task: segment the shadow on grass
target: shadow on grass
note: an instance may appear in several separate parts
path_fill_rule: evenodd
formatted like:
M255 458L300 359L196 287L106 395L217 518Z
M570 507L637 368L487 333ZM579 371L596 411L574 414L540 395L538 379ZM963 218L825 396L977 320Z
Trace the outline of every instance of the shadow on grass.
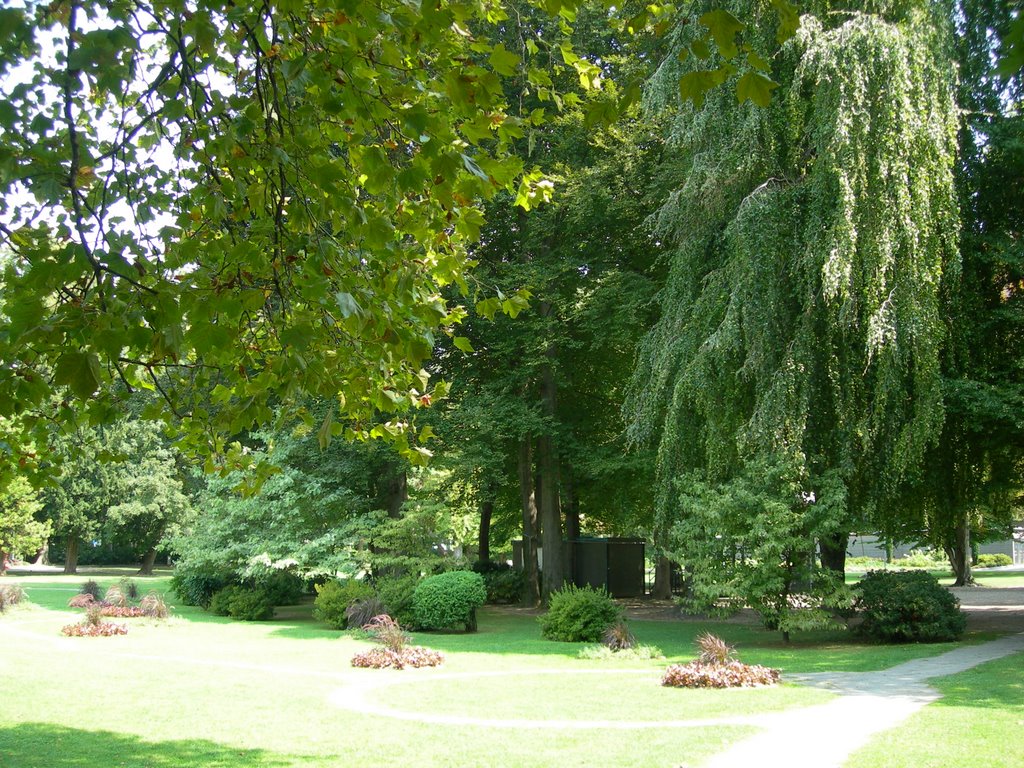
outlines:
M105 731L90 731L43 723L26 723L0 728L0 765L21 768L98 768L102 766L124 766L128 768L182 768L188 766L202 766L206 768L238 768L253 766L275 767L295 765L296 761L285 756L260 750L232 748L205 740L145 741L136 736Z

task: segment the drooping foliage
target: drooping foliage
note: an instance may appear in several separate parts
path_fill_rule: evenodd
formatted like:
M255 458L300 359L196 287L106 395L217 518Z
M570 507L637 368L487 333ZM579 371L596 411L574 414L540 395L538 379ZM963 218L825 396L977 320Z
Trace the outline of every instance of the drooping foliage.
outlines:
M870 12L835 5L815 5L795 37L772 58L772 74L781 86L766 109L712 91L701 109L682 109L670 137L685 163L685 181L652 220L658 237L672 250L669 278L661 296L662 318L644 341L627 406L633 440L658 447L658 524L667 531L684 513L679 482L711 489L740 475L745 466L776 454L796 459L807 497L827 506L831 518L802 526L808 556L816 538L843 542L852 525L884 510L879 501L918 475L924 451L937 439L943 418L939 351L945 330L940 313L940 280L957 266L958 215L953 179L957 123L948 15L934 3L871 4ZM670 108L681 63L670 58L651 81L647 100L653 108ZM676 536L674 543L684 561L694 537L714 535L714 525Z

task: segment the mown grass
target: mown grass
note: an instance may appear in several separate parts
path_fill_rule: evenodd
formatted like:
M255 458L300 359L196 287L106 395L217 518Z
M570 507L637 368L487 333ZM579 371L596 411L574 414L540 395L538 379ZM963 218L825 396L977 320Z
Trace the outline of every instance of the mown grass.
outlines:
M996 588L1005 587L1024 587L1024 570L974 569L973 574L979 586ZM948 586L952 585L955 579L951 572L947 569L929 569L927 571L937 578L941 584ZM858 583L867 571L847 571L846 576L846 584Z
M478 634L415 634L414 642L444 651L449 658L442 669L395 672L351 669L350 656L367 645L365 638L330 630L312 620L308 605L285 609L277 621L262 623L233 622L175 602L175 617L165 622L129 620L129 635L111 638L63 638L59 627L80 617L65 606L87 576L17 576L33 604L0 615L0 676L6 687L0 702L0 765L21 768L115 766L386 766L693 766L752 730L731 724L699 729L672 727L670 721L757 713L820 703L831 694L795 686L749 691L685 691L660 688L657 681L665 664L694 657L694 637L704 630L714 631L736 646L743 661L780 667L785 672L878 670L913 658L941 653L951 645L879 647L853 643L839 633L815 633L786 645L779 636L750 626L718 622L631 622L639 641L662 648L666 660L598 661L577 659L579 645L543 641L535 617L493 609L482 610ZM573 720L658 721L666 725L635 731L436 724L388 718L333 706L330 697L368 682L396 682L369 691L366 701L415 719L416 713L547 722ZM169 589L167 575L135 579L141 591ZM123 573L113 572L95 579L105 588Z
M919 712L900 728L882 735L851 757L845 768L944 768L973 765L988 768L1019 768L1022 764L1022 741L1024 727L1024 654L1016 654L958 674L932 681L932 685L943 693L943 698Z

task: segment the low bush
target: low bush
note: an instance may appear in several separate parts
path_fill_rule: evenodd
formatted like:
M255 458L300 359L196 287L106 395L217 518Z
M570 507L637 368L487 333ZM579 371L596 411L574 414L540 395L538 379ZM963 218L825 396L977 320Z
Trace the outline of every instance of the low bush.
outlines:
M413 594L413 609L417 625L427 629L447 629L462 626L468 631L476 631L476 610L486 602L487 594L483 578L480 574L469 571L451 571L428 577L419 583Z
M552 640L570 642L599 642L604 631L622 619L622 610L604 589L568 585L561 590L551 594L548 612L539 617L543 637Z
M394 619L386 615L381 615L375 617L363 627L375 642L383 646L355 654L351 661L352 666L366 668L390 668L401 669L408 667L430 667L440 665L445 660L442 653L417 646L409 646L409 637Z
M991 567L999 567L1012 565L1013 561L1011 557L1005 554L998 553L996 554L981 554L978 558L978 567L986 568Z
M68 605L73 608L85 608L97 602L93 595L89 593L80 593L70 598Z
M333 580L315 587L317 595L314 602L313 617L334 629L342 629L361 626L364 622L357 624L350 624L346 613L355 602L371 598L374 593L373 588L365 582L357 579ZM385 611L379 611L365 618L367 622L373 616Z
M620 620L606 629L602 634L601 641L603 645L612 651L621 651L633 648L636 644L636 639L624 620Z
M198 566L182 563L177 565L170 581L171 588L184 604L208 608L213 595L233 582L233 577L225 571L209 567Z
M383 578L377 581L376 586L377 595L386 607L386 613L406 627L415 628L417 625L413 605L413 596L420 579L418 575L409 574L404 576L389 578Z
M171 612L162 594L153 590L148 593L142 600L139 606L145 616L152 618L163 619L168 618Z
M118 583L118 587L122 594L129 600L134 602L139 600L139 590L137 585L132 579L126 578L121 578Z
M903 557L895 559L892 564L896 567L901 568L920 568L924 569L937 567L948 566L949 562L944 553L939 550L927 550L915 549Z
M695 661L684 665L676 664L668 667L662 678L662 685L671 687L710 688L755 687L774 685L780 680L780 674L778 670L756 665L747 665L737 661L733 661L726 664L705 664Z
M939 642L957 640L966 628L966 619L955 596L940 585L935 577L925 571L869 571L857 586L854 606L862 620L856 632L866 637L881 642Z
M510 604L519 602L522 597L526 581L526 572L514 569L507 564L488 561L478 561L472 565L472 570L483 577L487 595L487 604Z
M95 580L89 579L81 585L79 592L81 594L89 594L96 600L100 599L101 586Z
M20 604L25 598L25 592L19 585L2 585L0 588L0 612L4 611L8 608Z
M253 621L259 621L270 620L273 616L274 605L269 596L262 590L234 585L230 585L213 594L210 600L209 607L210 612L240 620Z
M306 591L304 580L291 571L276 569L272 569L252 580L252 588L263 592L272 605L279 606L294 605L299 603Z
M129 604L128 596L123 592L119 586L113 585L108 588L102 601L109 606L120 607L127 607Z
M387 614L387 609L383 602L375 595L362 600L358 600L351 604L346 610L346 626L350 628L361 628L372 621L374 617Z

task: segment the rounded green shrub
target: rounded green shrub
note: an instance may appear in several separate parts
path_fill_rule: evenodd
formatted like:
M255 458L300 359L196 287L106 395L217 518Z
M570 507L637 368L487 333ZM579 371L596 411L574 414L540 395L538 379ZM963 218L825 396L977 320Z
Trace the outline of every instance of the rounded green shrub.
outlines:
M427 629L446 629L464 626L467 631L476 631L476 609L486 602L487 593L483 578L480 574L469 571L452 571L428 577L419 583L413 594L413 609L417 625Z
M868 572L857 586L854 606L863 619L856 631L865 637L882 642L939 642L957 640L966 628L966 619L955 596L939 584L935 577L924 571L901 571L879 570Z
M316 619L323 622L334 629L344 629L348 626L346 612L353 603L370 598L374 593L373 588L365 582L357 579L331 580L324 584L316 586L317 595L314 602L313 615Z
M547 613L539 617L543 637L553 640L569 642L599 642L604 632L622 619L623 612L604 589L595 589L589 586L579 587L568 585L561 590L551 594Z

